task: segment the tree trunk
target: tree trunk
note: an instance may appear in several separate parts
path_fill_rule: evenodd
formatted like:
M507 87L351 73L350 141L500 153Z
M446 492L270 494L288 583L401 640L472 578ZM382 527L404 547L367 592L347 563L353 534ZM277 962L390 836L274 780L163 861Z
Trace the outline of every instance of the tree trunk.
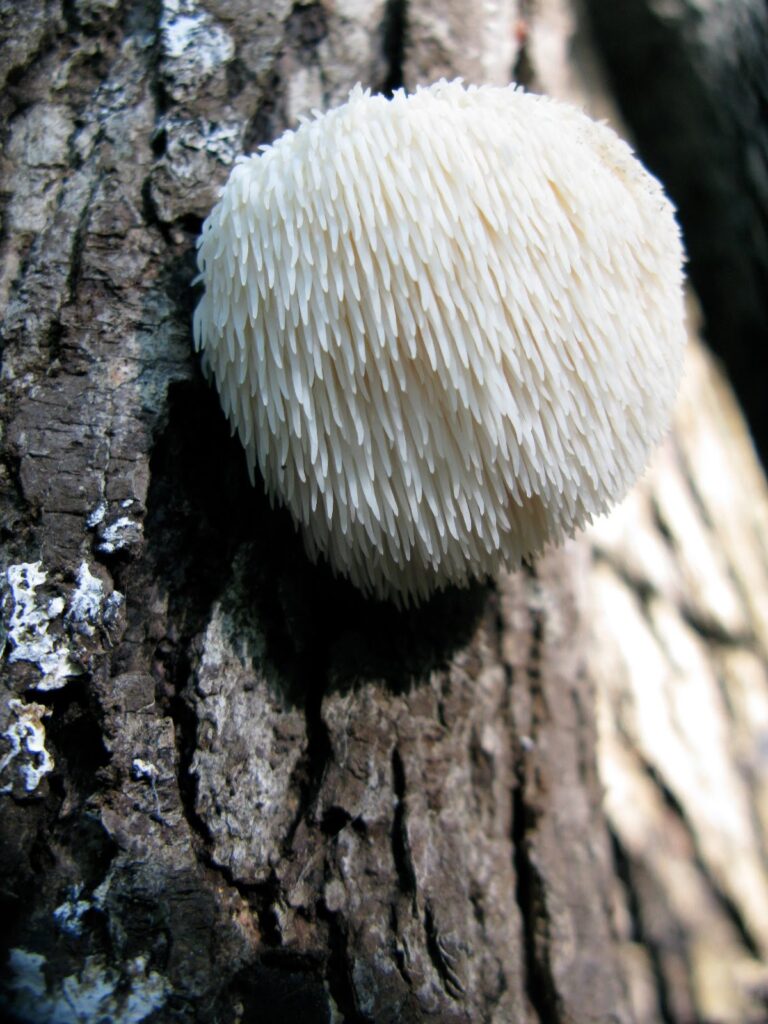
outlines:
M196 364L190 338L196 234L237 154L273 138L301 112L338 103L358 79L379 89L449 76L504 82L515 71L534 86L600 107L608 103L585 31L565 0L537 4L413 1L262 4L249 0L29 1L22 8L2 2L2 299L4 307L2 518L5 646L0 725L2 919L8 923L3 1006L18 1021L333 1022L764 1021L768 920L766 751L768 731L768 496L742 423L716 370L695 346L674 433L646 480L614 518L524 571L437 597L413 614L370 600L307 559L287 517L248 484L244 458Z

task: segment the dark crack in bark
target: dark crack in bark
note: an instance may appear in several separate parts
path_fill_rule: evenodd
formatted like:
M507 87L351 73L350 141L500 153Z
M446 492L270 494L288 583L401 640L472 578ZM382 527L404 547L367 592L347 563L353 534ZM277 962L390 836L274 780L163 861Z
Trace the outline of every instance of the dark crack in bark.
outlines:
M518 782L513 795L513 840L515 873L517 881L516 898L522 916L525 958L525 985L531 1003L541 1024L560 1021L560 1012L553 979L547 955L547 933L548 925L545 895L541 883L541 879L531 858L528 837L529 830L535 828L535 814L526 804L523 794L525 785L524 772L521 768L518 773Z
M415 913L417 898L417 883L409 846L406 815L406 782L405 771L401 755L395 746L392 752L392 768L395 805L392 828L392 853L401 890L408 897Z

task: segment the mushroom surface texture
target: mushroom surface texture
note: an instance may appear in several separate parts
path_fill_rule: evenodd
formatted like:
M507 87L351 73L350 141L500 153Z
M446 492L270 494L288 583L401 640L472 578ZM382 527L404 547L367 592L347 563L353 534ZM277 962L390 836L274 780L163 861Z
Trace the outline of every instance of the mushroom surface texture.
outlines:
M672 206L659 185L612 130L566 105L510 87L442 82L388 99L356 87L344 105L306 120L252 157L239 159L200 235L198 261L205 290L194 315L195 342L216 382L224 410L245 449L252 480L259 469L269 495L288 507L312 560L322 555L364 592L403 603L421 602L434 590L521 565L550 542L559 542L624 496L668 427L684 355L683 252Z

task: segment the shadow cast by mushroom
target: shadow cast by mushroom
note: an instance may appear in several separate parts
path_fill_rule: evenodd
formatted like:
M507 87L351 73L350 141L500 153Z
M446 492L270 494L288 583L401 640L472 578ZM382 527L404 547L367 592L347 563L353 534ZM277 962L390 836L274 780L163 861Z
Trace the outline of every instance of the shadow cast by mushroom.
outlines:
M256 487L250 485L241 446L230 434L214 393L197 372L193 380L170 387L167 422L153 449L145 529L147 557L153 574L168 590L168 613L179 645L188 648L208 623L212 608L218 601L233 647L252 659L254 671L265 672L293 703L303 704L308 689L322 676L324 686L345 689L372 678L399 692L444 666L471 637L481 616L488 587L478 582L466 589L448 588L415 609L398 609L393 603L367 598L345 580L335 577L326 563L312 564L286 510L271 507L257 478Z

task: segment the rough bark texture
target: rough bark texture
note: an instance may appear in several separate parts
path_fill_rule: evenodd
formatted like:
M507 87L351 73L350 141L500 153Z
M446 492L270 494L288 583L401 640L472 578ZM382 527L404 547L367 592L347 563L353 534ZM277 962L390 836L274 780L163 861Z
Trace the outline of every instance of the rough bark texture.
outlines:
M583 603L594 632L588 660L597 691L599 768L615 852L623 955L639 1020L651 1020L662 1011L666 1020L763 1021L768 1015L768 885L766 837L768 833L768 565L765 540L768 509L764 479L750 449L722 441L747 434L728 388L699 349L691 350L675 433L656 458L652 471L617 513L590 533L596 556Z
M496 585L446 593L412 615L369 601L307 560L289 522L254 490L190 349L194 237L237 153L272 138L304 110L337 102L357 80L382 88L449 75L505 81L511 70L572 99L600 84L588 47L568 4L390 2L268 3L237 0L28 2L2 5L2 296L4 311L2 522L5 645L0 716L1 918L8 923L3 1006L20 1021L382 1022L764 1021L768 919L766 743L768 732L768 498L741 422L721 381L697 349L674 435L645 484L609 524Z

